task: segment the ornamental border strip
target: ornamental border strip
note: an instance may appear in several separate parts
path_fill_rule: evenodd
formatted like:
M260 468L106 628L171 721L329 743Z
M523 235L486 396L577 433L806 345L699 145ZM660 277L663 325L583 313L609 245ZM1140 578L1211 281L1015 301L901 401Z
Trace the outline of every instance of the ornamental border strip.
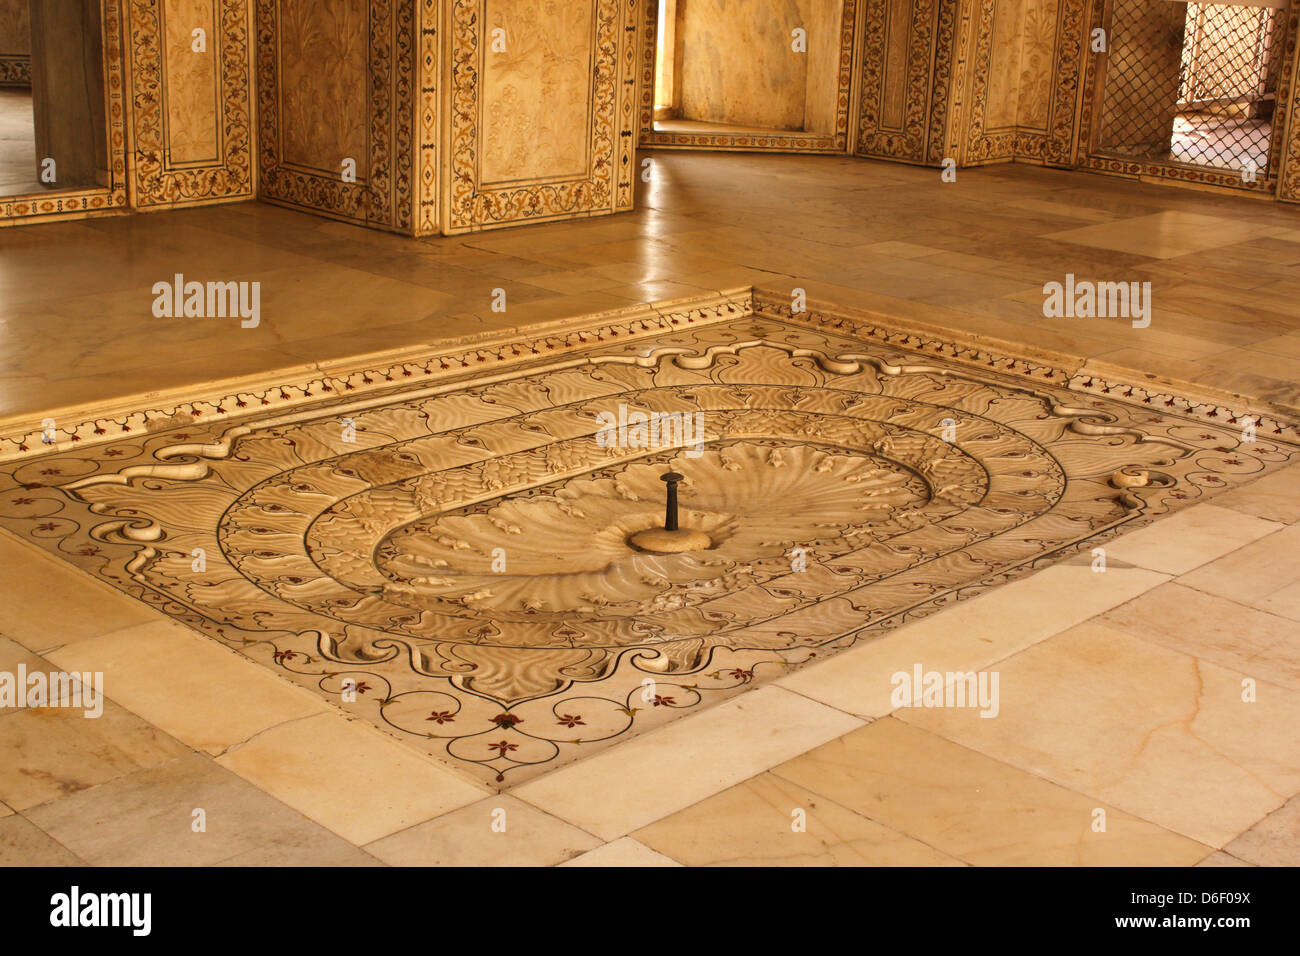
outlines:
M1249 398L1229 405L1225 399L1197 398L1178 393L1198 391L1192 382L1162 387L1140 384L1090 370L1085 359L1075 359L1070 367L992 349L974 339L963 343L955 336L882 324L878 319L854 316L840 306L815 304L805 313L794 313L788 304L751 287L739 293L706 293L698 297L646 304L618 314L575 316L571 326L526 331L474 344L460 344L440 353L434 345L428 358L399 359L414 349L394 350L393 358L378 357L371 362L308 378L234 390L218 396L124 409L53 428L54 440L47 443L42 427L0 436L0 462L108 441L127 433L155 431L178 425L244 417L270 407L282 408L315 403L343 393L358 394L400 388L402 380L418 375L437 380L486 366L509 367L546 355L583 351L612 337L634 340L670 331L674 325L701 326L753 315L820 329L843 330L864 339L974 367L1054 385L1209 422L1235 424L1252 417L1260 433L1291 444L1300 444L1300 420L1252 409Z

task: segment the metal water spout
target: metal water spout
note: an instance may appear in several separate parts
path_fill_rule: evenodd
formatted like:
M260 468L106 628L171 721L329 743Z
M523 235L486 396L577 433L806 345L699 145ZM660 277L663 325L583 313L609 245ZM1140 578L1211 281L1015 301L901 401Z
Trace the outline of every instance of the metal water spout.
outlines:
M685 475L670 471L660 476L666 485L665 519L663 528L651 528L633 534L629 539L629 545L644 551L666 554L705 550L714 546L711 537L704 532L696 529L680 527L678 508L678 484L685 479Z

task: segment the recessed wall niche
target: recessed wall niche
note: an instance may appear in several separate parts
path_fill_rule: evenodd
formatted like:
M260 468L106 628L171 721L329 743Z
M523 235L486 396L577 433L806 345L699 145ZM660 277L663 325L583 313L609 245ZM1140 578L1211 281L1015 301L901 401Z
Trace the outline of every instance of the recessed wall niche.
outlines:
M847 149L858 0L647 0L643 31L641 143L646 146L841 152Z

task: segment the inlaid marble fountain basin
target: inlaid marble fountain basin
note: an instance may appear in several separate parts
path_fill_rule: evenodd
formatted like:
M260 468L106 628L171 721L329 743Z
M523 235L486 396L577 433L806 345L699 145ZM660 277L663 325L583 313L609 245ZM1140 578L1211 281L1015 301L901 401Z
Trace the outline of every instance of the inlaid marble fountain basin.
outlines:
M122 437L3 465L3 525L448 763L505 786L834 654L925 613L1103 541L1113 534L1286 462L1298 447L1278 437L1245 442L1241 426L1064 387L1006 364L989 369L900 347L850 323L816 322L767 309L622 341L599 335L585 351L348 397ZM710 534L713 548L684 554L650 554L628 545L629 536L663 522L663 472L681 472L682 522ZM653 443L597 441L602 415L618 415L621 411L691 415L703 443L686 447L679 429Z

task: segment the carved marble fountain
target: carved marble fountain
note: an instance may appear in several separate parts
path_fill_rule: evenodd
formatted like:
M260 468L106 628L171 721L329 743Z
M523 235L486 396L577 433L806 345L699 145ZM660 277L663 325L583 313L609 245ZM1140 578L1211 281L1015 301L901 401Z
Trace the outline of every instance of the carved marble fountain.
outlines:
M1109 535L1283 463L1298 451L1292 431L1244 444L1239 427L1195 407L1123 399L1050 365L927 341L829 312L793 316L776 304L745 298L729 314L712 305L588 325L580 340L566 333L439 357L383 382L373 368L278 410L267 397L237 416L120 435L34 458L11 457L4 469L6 526L417 746L503 785L737 693L959 599L1105 540ZM603 420L628 412L645 416L690 416L699 433L665 428L658 442L596 440ZM343 701L344 684L362 691Z

